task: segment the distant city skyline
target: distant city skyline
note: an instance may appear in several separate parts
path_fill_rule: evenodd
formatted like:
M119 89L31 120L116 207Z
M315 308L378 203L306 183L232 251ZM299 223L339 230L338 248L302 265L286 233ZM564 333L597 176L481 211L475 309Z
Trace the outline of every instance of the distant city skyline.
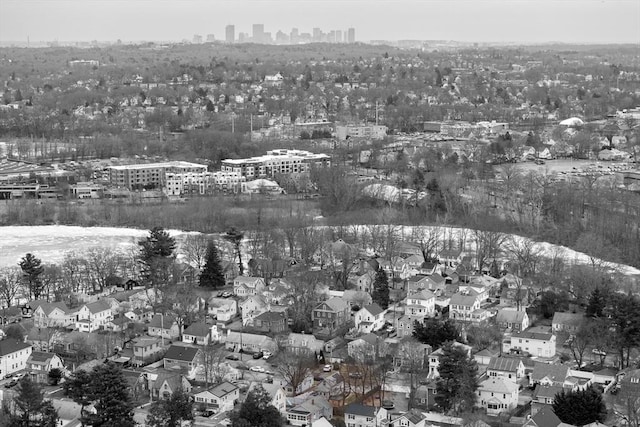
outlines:
M241 33L252 35L252 24L261 24L274 40L279 31L290 36L290 29L296 28L302 33L313 33L313 28L340 31L343 39L348 28L356 28L357 41L384 40L447 40L465 42L504 42L527 43L561 42L570 43L640 43L640 1L635 0L325 0L35 0L0 0L0 42L77 41L191 41L196 34L206 41L227 39L227 25L234 25L234 38L238 38Z

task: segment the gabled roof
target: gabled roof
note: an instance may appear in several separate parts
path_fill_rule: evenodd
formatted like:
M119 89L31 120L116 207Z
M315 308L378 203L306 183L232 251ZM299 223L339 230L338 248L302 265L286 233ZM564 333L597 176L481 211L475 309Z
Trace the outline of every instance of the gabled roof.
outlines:
M562 383L566 379L568 372L568 368L566 365L558 364L551 364L536 362L533 371L531 375L532 382L537 382L541 380L545 377L552 381Z
M375 417L376 412L376 408L372 406L366 406L359 403L350 403L344 410L344 414L350 414L369 417Z
M420 411L415 409L412 409L402 414L397 418L392 421L394 421L400 418L404 418L408 420L410 423L414 424L418 424L422 421L426 419L425 415Z
M170 329L176 321L175 317L169 315L155 314L149 323L149 327L162 328L166 329Z
M17 352L26 349L33 347L31 345L26 343L11 339L0 340L0 357Z
M502 309L497 312L496 321L499 323L518 323L516 324L522 323L526 315L526 311L518 310L514 310Z
M533 395L534 398L554 398L556 394L563 391L563 386L559 385L555 385L545 386L538 384L535 389Z
M210 327L205 324L201 322L197 322L192 324L187 328L185 329L184 334L189 335L201 337L206 337L210 332Z
M552 324L564 325L571 326L578 326L585 321L585 317L581 314L575 313L559 312L555 312L553 317Z
M510 372L516 372L520 365L522 363L520 359L515 358L503 357L492 357L488 365L487 370L492 370Z
M56 354L47 352L33 351L30 356L28 361L32 363L45 363L57 355Z
M512 339L513 338L532 339L545 341L549 341L553 337L553 333L532 332L528 331L524 331L512 335Z
M39 306L43 311L45 315L49 316L55 309L59 309L60 310L64 313L69 313L69 309L64 302L55 302L53 303L48 303L40 304Z
M422 290L417 292L416 292L407 296L407 299L411 299L424 300L428 301L429 300L435 298L435 294L428 290Z
M260 314L254 318L254 322L257 320L264 322L280 322L284 320L284 315L281 313L269 311Z
M212 394L218 397L222 397L228 394L233 392L239 388L233 384L230 383L225 381L220 384L217 385L209 390Z
M347 304L342 298L337 297L334 297L322 302L316 306L317 310L322 304L326 304L329 308L335 312L339 312L344 311L348 309L348 305Z
M558 427L561 423L561 421L553 411L550 406L543 406L532 418L525 423L526 426L549 427Z
M186 347L178 345L171 345L167 351L164 357L166 359L185 361L192 362L196 357L198 353L199 349L194 347Z
M489 378L481 383L478 387L484 391L500 393L512 393L518 389L518 385L511 381L506 380L501 378Z
M472 306L476 303L477 299L477 295L465 295L461 293L456 293L451 296L450 301L450 305Z
M370 304L363 307L362 310L367 310L371 315L376 316L380 314L384 311L377 303L372 303L374 304Z
M259 277L238 276L234 279L234 284L240 284L254 286L259 281L263 281L263 279Z
M102 300L97 301L92 303L86 304L86 306L92 314L98 313L104 311L111 309L111 305L107 302Z

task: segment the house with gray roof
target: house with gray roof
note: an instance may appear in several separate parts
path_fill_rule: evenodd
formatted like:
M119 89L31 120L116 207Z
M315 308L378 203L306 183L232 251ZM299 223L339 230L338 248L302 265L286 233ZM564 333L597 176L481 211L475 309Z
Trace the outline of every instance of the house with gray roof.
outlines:
M574 313L568 312L555 312L553 317L552 324L552 330L555 332L563 332L574 333L577 331L581 324L585 322L585 318L583 314Z
M525 368L523 363L519 358L511 357L492 357L487 368L487 376L490 378L501 378L516 383L525 376Z
M496 318L496 324L503 330L510 330L516 332L521 332L525 330L529 327L530 323L528 315L525 310L505 309L499 309Z
M533 384L550 385L556 385L563 386L569 372L568 366L560 364L550 364L539 362L535 362L534 368L529 381Z
M186 328L183 333L182 341L185 343L189 343L201 345L206 345L210 343L211 339L211 331L210 326L202 322L195 322Z
M381 407L369 406L358 403L350 403L344 410L344 419L347 426L352 424L363 427L377 427L383 425L383 423L387 418L387 410Z
M345 328L351 319L349 305L345 302L343 298L337 297L333 297L318 304L312 311L313 332L318 335L331 338L337 334L341 329Z

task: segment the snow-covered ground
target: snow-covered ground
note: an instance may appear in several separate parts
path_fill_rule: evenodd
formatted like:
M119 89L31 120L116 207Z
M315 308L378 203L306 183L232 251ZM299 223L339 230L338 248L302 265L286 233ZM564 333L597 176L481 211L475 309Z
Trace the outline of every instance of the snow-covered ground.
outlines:
M125 228L68 226L51 225L49 226L12 226L0 227L0 267L15 266L26 253L30 252L47 264L54 264L62 261L66 252L72 251L81 253L93 247L106 247L121 251L126 251L136 246L138 241L148 235L148 230ZM189 233L177 230L166 230L180 242Z
M138 241L148 235L148 230L124 228L66 226L52 225L50 226L12 226L0 227L0 267L17 265L20 259L28 252L32 253L39 258L46 264L62 262L65 252L73 251L81 253L90 248L98 246L112 248L117 250L126 251L136 246ZM585 254L565 247L539 241L538 246L540 253L550 255L560 250L566 263L590 264L590 258ZM627 265L608 263L611 267L623 274L640 276L640 270ZM167 230L179 243L190 233L178 230ZM466 236L467 246L471 249L473 240L473 231L466 229ZM465 229L453 228L446 228L447 232L457 237L458 233L465 233ZM402 233L408 240L412 232L411 227L403 227ZM360 226L359 234L363 232L366 226ZM525 238L518 236L513 236L516 240ZM246 262L248 257L243 256Z

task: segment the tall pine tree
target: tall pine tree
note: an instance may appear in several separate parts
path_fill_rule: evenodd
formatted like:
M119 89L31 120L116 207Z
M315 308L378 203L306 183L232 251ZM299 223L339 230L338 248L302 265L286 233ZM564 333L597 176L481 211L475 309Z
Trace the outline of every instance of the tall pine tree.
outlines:
M39 384L35 383L27 376L21 379L16 389L16 394L13 400L15 405L16 412L10 416L9 425L17 427L29 427L33 426L44 427L57 427L58 415L50 400L44 400L44 393L42 388Z
M181 388L172 393L169 399L163 400L159 400L153 403L149 409L149 413L146 419L146 424L150 427L180 427L184 421L189 421L193 420L193 402L188 395Z
M601 317L606 304L605 296L598 286L596 287L589 296L588 303L586 310L586 315L590 317Z
M278 410L271 404L271 398L262 386L259 384L249 392L245 400L238 411L231 414L232 427L279 427L283 425L284 421Z
M383 309L387 309L390 301L389 292L388 278L386 272L380 266L376 272L373 284L372 301L376 303Z
M453 342L447 342L442 347L443 354L440 357L440 362L438 368L439 377L436 384L436 403L446 412L451 411L457 414L470 410L474 407L476 399L476 391L478 387L477 370L477 363L473 358L468 356L467 352L462 348L453 344Z
M41 260L30 253L28 253L20 260L19 265L23 272L23 279L27 282L30 295L33 299L38 299L43 291L44 287L42 280L39 276L44 272L44 268L41 264Z
M95 367L91 374L91 401L93 401L96 412L95 414L85 414L82 421L86 424L96 427L134 427L136 424L133 418L133 404L129 391L129 387L120 368L113 363L109 362Z
M222 288L225 284L225 280L222 269L218 251L213 241L209 241L207 248L207 251L205 264L199 278L199 284L201 287L216 288Z

